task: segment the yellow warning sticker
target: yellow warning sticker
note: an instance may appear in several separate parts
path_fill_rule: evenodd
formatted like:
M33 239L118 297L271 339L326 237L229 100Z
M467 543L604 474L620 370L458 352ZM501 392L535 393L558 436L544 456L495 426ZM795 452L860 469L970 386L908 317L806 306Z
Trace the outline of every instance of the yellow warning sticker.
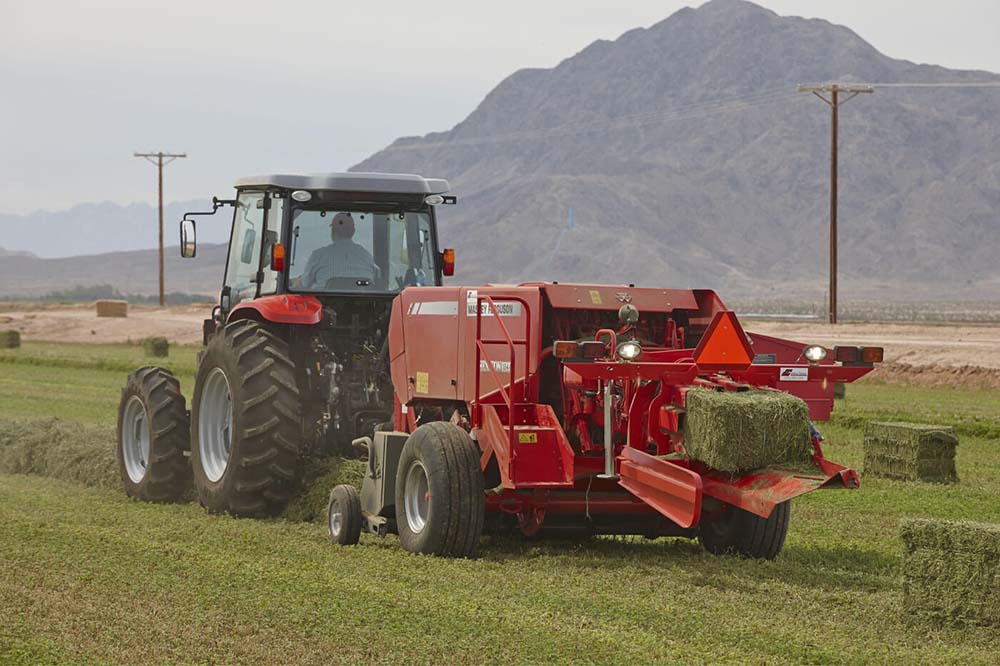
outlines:
M589 290L590 297L593 305L602 305L602 300L600 292L597 290Z
M415 392L425 394L429 393L429 373L425 372L416 372L415 388Z
M523 432L518 434L518 439L519 443L524 444L536 444L538 440L537 433L531 432Z

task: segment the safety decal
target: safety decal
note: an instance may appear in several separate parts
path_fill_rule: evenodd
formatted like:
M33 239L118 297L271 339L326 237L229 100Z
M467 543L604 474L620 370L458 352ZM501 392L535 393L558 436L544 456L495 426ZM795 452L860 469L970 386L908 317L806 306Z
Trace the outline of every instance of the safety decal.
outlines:
M782 367L779 376L780 381L795 381L804 382L809 380L809 372L807 367Z
M592 304L597 305L602 305L603 303L602 299L601 294L598 290L589 290L589 293Z
M425 394L429 393L429 373L425 372L420 372L416 372L415 385L415 392Z
M493 369L497 372L504 373L510 373L510 361L492 361L492 362ZM480 372L486 372L490 369L485 360L480 360Z
M537 433L531 432L523 432L518 434L518 442L521 444L535 444L538 442L538 438Z

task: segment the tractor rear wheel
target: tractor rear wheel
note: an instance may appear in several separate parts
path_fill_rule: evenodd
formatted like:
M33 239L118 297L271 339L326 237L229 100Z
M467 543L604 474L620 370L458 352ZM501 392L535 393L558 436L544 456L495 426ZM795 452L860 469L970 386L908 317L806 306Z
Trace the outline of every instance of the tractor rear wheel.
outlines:
M362 515L360 499L357 489L352 485L342 484L334 487L331 492L328 504L328 532L332 542L339 545L354 545L358 543L361 531Z
M244 516L268 516L282 512L296 487L301 467L301 404L288 344L265 325L251 320L242 320L228 325L210 342L199 365L192 403L192 434L191 457L195 484L200 501L209 511Z
M767 519L728 504L719 516L704 521L700 526L699 538L705 549L715 555L734 554L753 559L774 559L782 549L788 529L790 517L790 501L786 501L776 505Z
M485 512L485 495L478 447L465 430L451 423L442 421L423 424L411 434L404 445L398 465L395 488L395 507L397 528L402 547L409 552L456 557L475 557L482 532Z
M117 426L118 444L116 453L121 476L127 495L144 501L159 502L178 501L191 486L191 471L184 456L189 447L189 426L184 397L181 393L178 380L165 368L148 366L138 369L130 374L121 395Z

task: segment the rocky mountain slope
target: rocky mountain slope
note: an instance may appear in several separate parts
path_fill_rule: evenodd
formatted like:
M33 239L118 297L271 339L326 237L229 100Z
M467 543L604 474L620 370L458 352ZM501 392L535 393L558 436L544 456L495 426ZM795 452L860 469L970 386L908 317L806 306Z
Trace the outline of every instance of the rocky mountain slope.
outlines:
M449 178L461 201L442 213L444 236L459 249L460 272L464 280L518 281L525 279L599 280L716 287L733 294L822 296L825 290L828 246L829 108L810 94L796 92L796 83L837 80L876 83L1000 81L998 74L954 70L891 59L843 26L779 15L742 0L713 0L696 9L684 9L652 27L629 31L613 42L598 41L551 69L522 69L501 82L465 120L449 131L400 139L353 168L364 171L402 171ZM841 109L840 223L842 282L848 294L861 297L983 297L983 289L1000 287L1000 270L995 254L1000 238L1000 89L876 87L876 92L851 101Z

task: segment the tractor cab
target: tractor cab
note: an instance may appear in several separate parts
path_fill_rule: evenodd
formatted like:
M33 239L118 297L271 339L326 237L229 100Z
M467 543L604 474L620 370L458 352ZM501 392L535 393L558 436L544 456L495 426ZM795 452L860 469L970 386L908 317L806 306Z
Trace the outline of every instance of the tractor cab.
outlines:
M447 181L406 174L333 173L316 175L267 175L238 179L235 199L213 199L213 211L186 213L181 223L181 254L186 257L195 256L195 216L212 215L225 205L234 208L229 250L218 313L221 322L227 321L230 313L241 304L272 295L291 294L312 295L325 300L355 296L388 302L405 287L440 285L442 275L451 275L454 269L454 251L438 249L434 206L455 203Z

